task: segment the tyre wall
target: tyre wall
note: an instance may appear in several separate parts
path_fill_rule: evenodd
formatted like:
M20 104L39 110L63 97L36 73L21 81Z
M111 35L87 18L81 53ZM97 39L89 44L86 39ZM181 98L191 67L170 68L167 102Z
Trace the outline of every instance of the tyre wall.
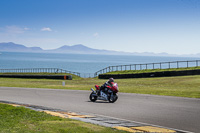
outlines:
M11 78L27 78L42 79L59 79L68 80L72 80L72 75L0 75L0 77Z

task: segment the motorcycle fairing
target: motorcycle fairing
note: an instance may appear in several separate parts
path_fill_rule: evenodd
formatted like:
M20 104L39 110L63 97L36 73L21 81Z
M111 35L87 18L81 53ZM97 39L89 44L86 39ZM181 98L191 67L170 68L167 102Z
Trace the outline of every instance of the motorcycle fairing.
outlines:
M100 90L100 87L97 85L95 85L95 88L98 90Z
M100 95L100 96L106 100L108 100L108 96L103 92L101 90Z

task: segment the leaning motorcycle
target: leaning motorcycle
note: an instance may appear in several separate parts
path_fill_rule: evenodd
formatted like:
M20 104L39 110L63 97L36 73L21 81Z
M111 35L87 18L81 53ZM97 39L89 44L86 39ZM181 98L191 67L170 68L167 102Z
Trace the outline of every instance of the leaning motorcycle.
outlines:
M118 95L117 94L119 89L118 88L117 82L116 84L115 82L112 86L111 88L111 86L107 86L104 90L100 90L100 86L96 85L95 84L96 91L92 88L91 87L92 92L89 97L92 102L96 102L94 101L99 100L110 101L108 102L113 103L118 99Z

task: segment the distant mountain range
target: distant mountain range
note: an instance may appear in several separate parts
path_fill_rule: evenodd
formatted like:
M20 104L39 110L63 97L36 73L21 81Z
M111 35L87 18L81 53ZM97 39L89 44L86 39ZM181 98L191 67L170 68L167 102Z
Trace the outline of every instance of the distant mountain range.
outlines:
M23 45L17 44L10 42L8 43L0 43L0 51L16 52L31 52L38 51L42 51L44 50L39 47L27 47Z
M27 47L23 45L19 44L16 44L12 42L7 42L9 43L0 43L0 51L13 52L28 52L51 53L66 53L83 54L95 54L118 55L130 55L147 56L179 56L177 55L173 55L166 53L159 53L147 52L139 53L135 52L131 53L127 52L114 51L108 50L102 50L90 48L85 46L81 44L73 45L74 46L69 46L65 45L56 49L46 50L43 49L39 47ZM181 56L186 56L191 57L189 56L196 57L200 57L200 54L195 54L193 55L183 55Z
M69 46L65 45L56 49L46 50L43 49L39 47L27 47L23 45L19 44L16 44L12 42L7 42L9 43L0 43L0 51L13 52L37 52L54 53L66 53L83 54L124 54L122 53L126 54L125 52L121 52L105 50L93 49L85 46L81 44L73 45L74 46Z

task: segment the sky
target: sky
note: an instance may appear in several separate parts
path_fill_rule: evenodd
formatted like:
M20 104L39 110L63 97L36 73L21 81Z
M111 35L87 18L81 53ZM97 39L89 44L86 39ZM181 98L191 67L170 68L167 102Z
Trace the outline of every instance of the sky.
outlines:
M160 53L165 52L171 54L193 54L200 53L200 0L0 0L0 42L13 42L18 44L22 44L28 47L36 46L45 49L52 49L60 47L64 45L70 45L82 44L90 48L101 49L129 52L149 52Z

